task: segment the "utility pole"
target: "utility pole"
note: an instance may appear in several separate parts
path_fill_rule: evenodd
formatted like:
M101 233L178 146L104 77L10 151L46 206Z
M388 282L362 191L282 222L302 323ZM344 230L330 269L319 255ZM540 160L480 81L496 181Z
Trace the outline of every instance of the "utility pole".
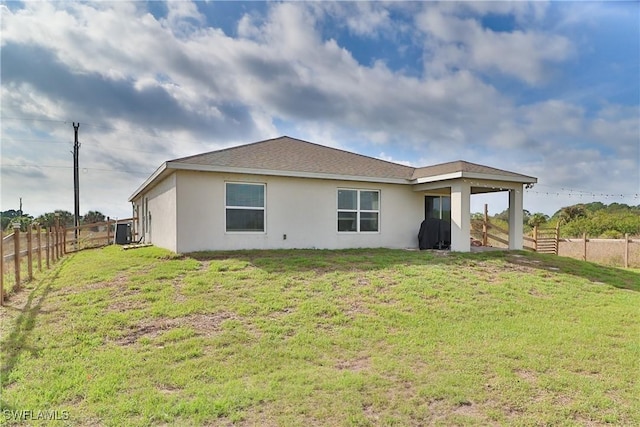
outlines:
M73 122L74 134L74 149L73 153L74 165L74 221L75 231L74 235L76 244L78 239L79 215L80 210L79 207L79 164L78 160L79 156L79 149L80 145L78 139L78 131L80 124Z

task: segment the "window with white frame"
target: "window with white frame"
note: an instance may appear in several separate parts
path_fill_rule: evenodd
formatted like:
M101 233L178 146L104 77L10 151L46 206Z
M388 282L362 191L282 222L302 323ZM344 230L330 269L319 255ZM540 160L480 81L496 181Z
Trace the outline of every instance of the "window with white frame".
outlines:
M265 232L265 184L227 182L225 194L226 224L226 232Z
M376 190L338 189L338 210L337 214L338 218L338 232L379 232L379 206L380 192Z

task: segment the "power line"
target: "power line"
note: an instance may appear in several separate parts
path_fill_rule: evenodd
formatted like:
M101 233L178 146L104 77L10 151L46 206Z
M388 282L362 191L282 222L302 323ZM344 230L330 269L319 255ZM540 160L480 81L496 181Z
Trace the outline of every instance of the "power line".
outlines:
M17 167L40 168L45 168L68 169L72 169L72 166L52 165L21 164L0 164L0 168L9 167ZM153 171L139 171L116 169L111 169L91 167L83 167L82 170L85 171L90 171L113 172L129 173L138 174L143 174L150 175Z
M58 141L47 139L30 138L26 138L6 137L5 135L5 140L19 141L36 142L42 142L56 144L60 144L65 143L72 144L72 141Z
M155 154L159 153L157 151L139 150L128 148L127 148L120 146L109 145L109 148L116 148L119 150L144 153L151 154ZM94 145L87 145L86 149L87 148L98 148L95 146L99 146L103 148L108 148L103 144L99 142L98 142Z
M105 125L83 122L83 127L92 127L98 129L123 132L124 133L137 133L152 137L157 140L169 141L173 143L181 143L172 138L162 138L158 137L157 133L153 131L150 131L138 128L130 129L125 129L112 125ZM38 118L20 117L4 117L3 115L2 119L24 121L33 121L50 122L66 124L73 123L67 120Z
M51 122L66 124L70 122L64 120L56 119L33 118L25 117L9 117L3 116L2 119L5 120L29 121Z
M92 148L91 149L99 147L106 148L116 148L119 150L135 152L151 154L157 154L157 151L143 150L139 150L117 145L109 145L108 147L104 144L100 142L94 141L93 143L89 142L84 142L83 144L86 149ZM37 142L42 142L48 144L73 144L73 141L56 141L47 139L29 138L23 138L5 137L6 140L18 141Z

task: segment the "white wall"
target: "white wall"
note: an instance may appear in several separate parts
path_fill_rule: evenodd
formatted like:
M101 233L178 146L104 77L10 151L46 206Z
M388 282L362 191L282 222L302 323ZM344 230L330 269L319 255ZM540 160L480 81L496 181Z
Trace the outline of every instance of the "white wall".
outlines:
M203 250L241 249L318 248L385 247L398 248L417 248L417 235L420 224L424 217L424 195L413 191L410 185L375 184L359 182L220 173L185 171L177 171L177 225L178 235L176 248L165 246L157 240L154 227L153 243L180 252ZM225 181L266 183L266 233L225 233ZM380 232L354 234L337 232L337 188L380 189ZM154 221L160 216L149 202Z
M176 188L176 173L174 173L164 179L142 197L148 197L148 211L151 216L151 221L146 241L155 245L161 247L174 251L178 250L176 237L177 229ZM140 212L143 213L141 208Z

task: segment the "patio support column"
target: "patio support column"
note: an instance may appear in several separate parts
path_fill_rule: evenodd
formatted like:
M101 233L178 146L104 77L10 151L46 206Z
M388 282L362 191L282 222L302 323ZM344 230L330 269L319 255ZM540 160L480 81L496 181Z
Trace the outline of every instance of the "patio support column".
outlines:
M523 236L523 192L521 185L519 190L509 190L509 249L514 250L522 250L524 241Z
M470 252L470 184L460 180L451 185L451 250L459 252Z

